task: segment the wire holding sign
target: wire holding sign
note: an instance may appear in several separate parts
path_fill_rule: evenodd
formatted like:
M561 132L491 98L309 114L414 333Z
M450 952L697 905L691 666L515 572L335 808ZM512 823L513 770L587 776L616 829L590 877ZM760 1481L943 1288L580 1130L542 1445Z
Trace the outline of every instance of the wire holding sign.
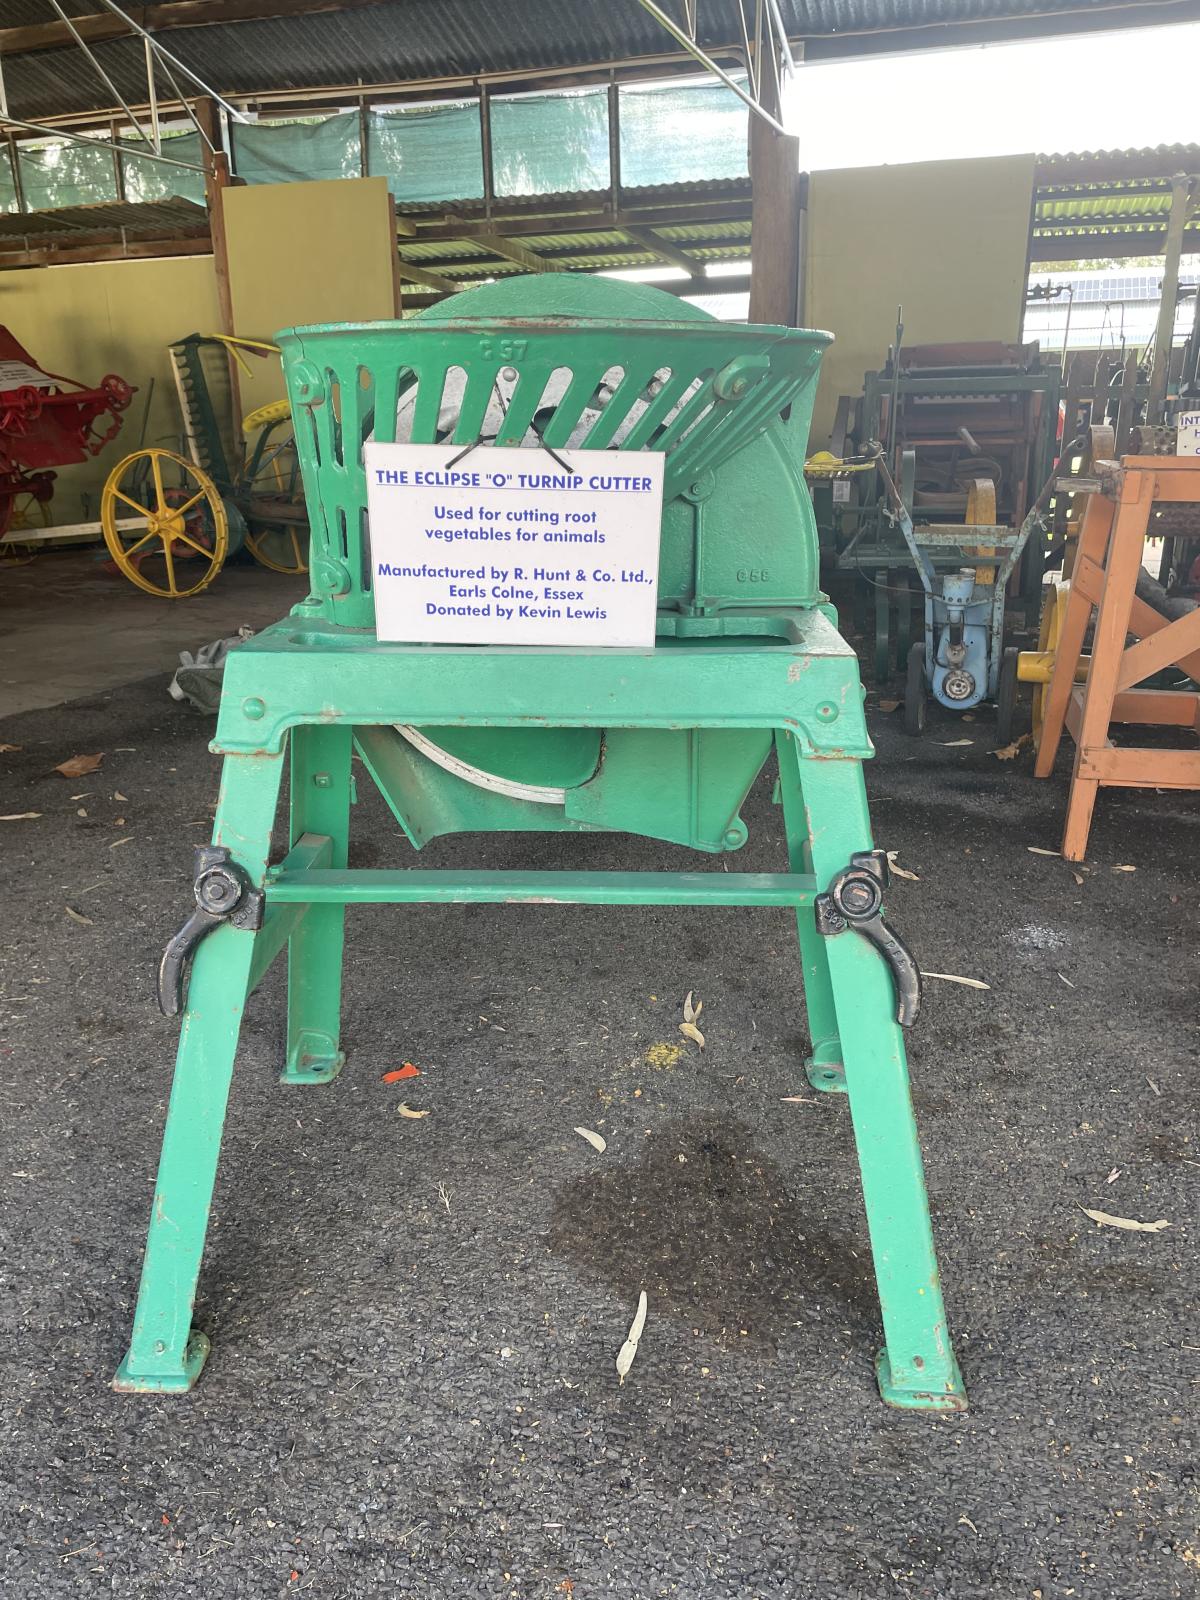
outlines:
M555 451L551 459L525 448L492 447L467 456L456 446L369 443L364 447L378 639L393 642L572 645L649 648L654 644L664 457L658 453L610 451Z

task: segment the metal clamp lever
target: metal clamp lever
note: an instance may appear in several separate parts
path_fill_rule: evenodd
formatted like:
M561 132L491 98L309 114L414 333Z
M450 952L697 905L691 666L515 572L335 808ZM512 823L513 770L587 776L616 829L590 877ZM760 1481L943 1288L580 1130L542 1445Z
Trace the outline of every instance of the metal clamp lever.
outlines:
M920 972L913 957L903 942L881 919L883 893L890 883L890 870L885 850L854 853L848 866L835 876L826 892L817 896L814 905L817 932L829 938L852 928L872 942L889 965L894 982L897 1004L897 1020L902 1027L910 1027L916 1021L921 999Z
M193 887L197 908L165 947L157 975L157 996L160 1009L165 1016L177 1016L182 1009L186 973L199 942L215 928L226 922L241 929L256 930L262 927L264 899L263 890L254 888L245 869L233 862L229 849L221 846L200 846L195 849Z

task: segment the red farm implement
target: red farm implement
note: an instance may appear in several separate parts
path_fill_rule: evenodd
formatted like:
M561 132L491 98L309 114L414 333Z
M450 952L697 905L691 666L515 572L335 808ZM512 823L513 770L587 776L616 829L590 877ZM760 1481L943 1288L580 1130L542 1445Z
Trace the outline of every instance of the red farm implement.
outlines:
M109 373L96 388L87 388L70 379L41 370L8 329L0 326L0 540L9 532L17 500L25 496L42 505L50 500L57 468L86 461L117 435L134 390L123 378Z

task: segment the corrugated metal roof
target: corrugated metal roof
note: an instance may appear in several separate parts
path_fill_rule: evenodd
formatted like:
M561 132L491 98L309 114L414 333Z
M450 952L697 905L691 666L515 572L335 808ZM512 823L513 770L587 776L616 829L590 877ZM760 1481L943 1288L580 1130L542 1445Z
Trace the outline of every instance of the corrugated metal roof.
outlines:
M208 221L206 209L178 196L160 201L135 203L115 201L29 213L0 214L0 238L32 238L120 231L158 236L174 235L186 231L207 231Z
M1165 223L1170 212L1171 196L1169 191L1131 196L1115 192L1097 191L1092 197L1067 200L1039 198L1035 205L1035 226L1074 221L1084 222L1157 218Z
M555 0L395 0L352 10L171 29L169 48L220 93L242 95L343 84L372 84L561 68L670 52L674 47L661 26L634 0L604 0L600 4L565 5ZM779 0L785 26L792 36L834 40L840 35L965 23L1037 19L1094 10L1096 27L1113 25L1112 8L1097 1L1081 8L1080 0ZM81 51L68 48L7 57L4 70L12 115L26 119L110 109L113 99ZM146 98L143 50L139 39L96 41L94 52L127 100L140 103ZM709 0L699 7L699 40L711 49L741 37L736 0ZM53 20L52 7L29 0L6 0L3 20L6 27ZM71 0L74 14L94 13L100 6ZM955 27L943 31L947 45L963 39Z
M1094 254L1106 238L1125 238L1144 233L1148 248L1161 246L1171 208L1171 176L1180 170L1200 173L1200 145L1175 145L1120 150L1075 152L1038 156L1033 228L1035 242L1044 247L1049 241L1075 242L1083 254Z
M1180 164L1190 171L1200 160L1200 144L1172 144L1149 147L1134 147L1123 149L1038 154L1035 159L1038 168L1050 168L1059 164L1093 164L1099 169L1111 169L1121 161L1142 160L1161 166L1164 172L1176 171Z

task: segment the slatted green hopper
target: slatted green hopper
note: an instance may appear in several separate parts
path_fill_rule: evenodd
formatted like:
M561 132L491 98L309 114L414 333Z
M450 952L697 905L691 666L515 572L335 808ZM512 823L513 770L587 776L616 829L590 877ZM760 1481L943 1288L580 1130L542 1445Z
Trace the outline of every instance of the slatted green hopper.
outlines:
M229 657L215 749L226 758L213 842L197 852L194 911L163 955L159 1000L184 1019L132 1344L116 1387L149 1392L190 1388L209 1348L191 1316L243 1003L279 952L288 948L288 1084L327 1083L342 1067L340 1008L345 910L349 904L451 902L793 906L797 916L813 1086L849 1093L886 1336L877 1371L885 1398L898 1405L956 1410L966 1403L945 1326L900 1030L915 1018L920 988L913 960L881 919L887 857L872 846L860 763L870 755L857 664L818 585L816 528L801 473L824 333L722 323L658 290L588 278L539 276L479 287L403 323L297 329L280 336L312 529L311 597ZM380 641L364 451L392 443L447 446L448 459L506 446L562 462L662 459L664 485L654 641L638 648ZM505 831L602 831L668 840L709 856L737 851L747 837L740 806L774 752L788 857L778 873L675 872L348 871L352 752L356 749L416 850L441 834ZM268 852L285 756L290 759L290 851L272 866Z

